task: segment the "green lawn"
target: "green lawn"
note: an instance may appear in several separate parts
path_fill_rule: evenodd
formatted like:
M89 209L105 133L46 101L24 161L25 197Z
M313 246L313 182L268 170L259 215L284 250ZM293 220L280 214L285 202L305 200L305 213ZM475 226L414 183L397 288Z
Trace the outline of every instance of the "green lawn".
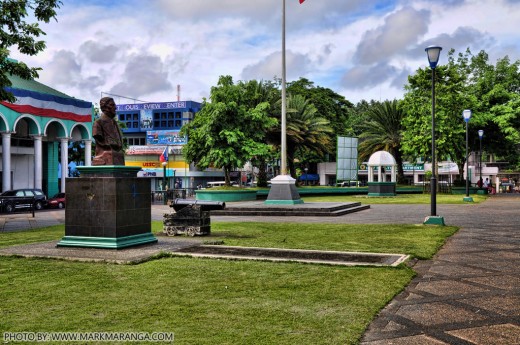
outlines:
M305 202L361 202L365 204L431 204L431 196L428 194L399 194L394 197L369 197L365 195L341 195L305 196L301 198ZM464 195L459 195L437 194L437 204L469 204L463 201ZM488 196L482 195L471 195L474 201L473 203L479 203L486 200Z
M277 263L257 261L237 261L175 257L164 257L137 265L122 265L74 262L59 260L0 257L0 334L6 331L47 332L117 332L121 331L144 332L174 332L176 344L355 344L377 312L405 287L414 275L413 270L403 265L395 268L345 267L291 263ZM212 236L203 239L209 241L221 241L227 245L258 246L407 253L417 257L430 257L456 229L452 227L392 225L305 224L241 223L212 222ZM4 246L57 239L63 236L63 225L31 231L0 234L0 246ZM153 231L159 231L162 223L153 221Z

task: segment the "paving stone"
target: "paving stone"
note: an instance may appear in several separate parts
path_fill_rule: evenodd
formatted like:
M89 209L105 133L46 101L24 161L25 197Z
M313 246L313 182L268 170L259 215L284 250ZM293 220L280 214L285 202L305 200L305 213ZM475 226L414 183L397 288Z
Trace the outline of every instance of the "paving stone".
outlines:
M501 289L510 290L516 290L520 289L520 277L513 276L509 275L499 275L501 276L493 275L489 275L491 276L466 278L462 280L470 281L476 283L486 285L497 288Z
M497 345L501 344L506 345L516 345L520 344L520 327L512 324L503 324L501 325L495 325L449 331L447 333L470 342L477 345Z
M489 290L455 281L451 280L442 280L438 281L422 282L417 284L416 289L422 291L428 292L432 294L441 296L450 295L462 295L487 291Z
M360 344L365 345L448 345L448 344L439 340L429 337L425 335L419 335L417 336L403 337L399 338L380 340L379 341L363 342Z
M396 314L424 326L429 326L464 322L481 320L485 319L485 317L455 306L439 302L433 303L425 303L408 305L402 306Z
M490 311L496 312L505 316L520 316L520 295L503 295L501 296L489 296L478 298L464 299L460 301L463 303L470 304L470 305Z

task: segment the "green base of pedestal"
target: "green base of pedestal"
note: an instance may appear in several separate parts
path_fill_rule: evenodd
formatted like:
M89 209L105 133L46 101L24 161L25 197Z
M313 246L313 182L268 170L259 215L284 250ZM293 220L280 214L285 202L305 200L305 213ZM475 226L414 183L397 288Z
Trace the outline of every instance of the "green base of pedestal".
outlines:
M397 195L394 193L368 193L367 196L370 197L394 197Z
M271 205L288 205L303 204L304 202L303 200L299 199L295 200L268 200L264 201L264 204Z
M472 197L464 197L463 200L465 202L472 202L474 201Z
M436 225L445 226L444 218L440 216L428 216L423 223L425 225Z
M155 243L158 241L152 233L144 233L141 234L116 238L100 237L69 236L64 236L57 244L58 247L86 247L93 248L116 249L120 249L144 244Z

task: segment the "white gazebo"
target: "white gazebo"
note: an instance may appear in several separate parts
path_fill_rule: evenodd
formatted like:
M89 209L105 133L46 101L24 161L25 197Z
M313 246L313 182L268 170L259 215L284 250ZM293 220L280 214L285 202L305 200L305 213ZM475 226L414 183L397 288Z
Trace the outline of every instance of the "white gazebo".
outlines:
M368 163L368 196L396 196L396 171L397 165L394 157L388 151L377 151L370 156ZM386 182L386 171L382 172L390 166L391 174L391 182ZM378 178L376 183L374 180L374 171L377 166Z
M391 169L391 182L396 182L396 169L397 165L394 157L389 152L385 151L377 151L370 156L368 163L368 182L374 182L374 170L376 166L378 170L378 182L385 182L384 175L383 170L390 165Z

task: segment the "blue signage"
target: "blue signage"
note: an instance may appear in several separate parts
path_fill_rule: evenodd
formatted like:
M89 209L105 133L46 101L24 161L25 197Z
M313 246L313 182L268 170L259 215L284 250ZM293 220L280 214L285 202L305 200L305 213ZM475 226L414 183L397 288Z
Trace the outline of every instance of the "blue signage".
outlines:
M117 105L117 111L127 111L142 110L171 109L186 108L186 101L180 101L178 102L165 102L151 103L131 104L127 104Z

